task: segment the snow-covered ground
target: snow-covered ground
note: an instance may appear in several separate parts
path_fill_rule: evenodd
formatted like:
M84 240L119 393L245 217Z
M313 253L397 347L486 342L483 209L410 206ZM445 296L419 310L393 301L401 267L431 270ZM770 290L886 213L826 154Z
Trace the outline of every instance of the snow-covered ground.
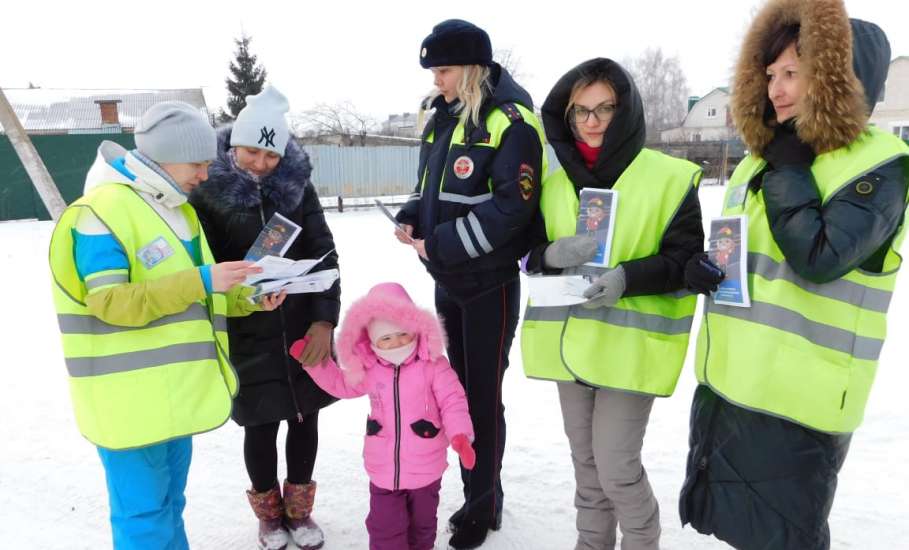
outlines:
M7 289L0 307L0 528L0 548L98 549L111 546L107 502L102 469L93 446L78 434L73 418L50 295L46 253L51 227L49 222L0 223L0 287ZM891 329L864 424L855 435L831 516L834 549L888 549L909 547L909 405L907 401L909 341L909 289L900 288L891 307ZM553 383L527 380L521 373L519 343L516 339L504 387L509 436L503 472L505 511L502 530L491 534L484 549L559 550L574 548L573 474ZM219 430L196 437L185 518L191 546L200 549L254 549L256 524L243 493L248 484L241 453L242 430L231 422ZM322 411L320 449L315 475L320 485L314 516L326 531L326 550L363 549L367 547L364 522L368 505L367 481L360 455L367 400L343 401ZM432 283L410 250L394 241L388 221L375 209L328 214L340 254L344 306L379 281L401 281L421 305L432 307ZM656 401L644 446L644 462L660 502L663 525L663 549L723 549L726 545L679 526L676 499L683 479L689 403L695 383L689 359L674 397ZM459 505L460 484L454 467L444 477L437 548L446 548L445 518ZM724 188L712 186L701 189L704 212L717 214Z

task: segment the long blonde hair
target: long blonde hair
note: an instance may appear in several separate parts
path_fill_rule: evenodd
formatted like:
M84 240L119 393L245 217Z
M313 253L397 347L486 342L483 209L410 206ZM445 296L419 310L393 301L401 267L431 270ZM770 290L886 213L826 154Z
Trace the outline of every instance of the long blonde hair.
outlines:
M457 110L460 119L465 124L469 121L475 126L479 126L479 119L480 109L484 100L491 90L489 79L491 72L489 67L480 65L464 65L462 75L457 87L457 96L460 101ZM440 91L435 87L422 102L418 114L418 127L423 127L426 112L430 109L435 99L440 95Z

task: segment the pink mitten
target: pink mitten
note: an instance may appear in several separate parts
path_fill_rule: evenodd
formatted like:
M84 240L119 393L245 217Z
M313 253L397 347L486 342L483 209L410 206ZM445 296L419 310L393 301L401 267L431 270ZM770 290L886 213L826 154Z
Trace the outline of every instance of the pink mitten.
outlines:
M469 470L472 470L475 464L476 458L475 452L468 438L465 434L456 434L450 441L452 449L456 451L464 467Z
M310 338L308 335L302 338L295 341L291 346L289 352L291 356L295 359L299 361L305 348Z

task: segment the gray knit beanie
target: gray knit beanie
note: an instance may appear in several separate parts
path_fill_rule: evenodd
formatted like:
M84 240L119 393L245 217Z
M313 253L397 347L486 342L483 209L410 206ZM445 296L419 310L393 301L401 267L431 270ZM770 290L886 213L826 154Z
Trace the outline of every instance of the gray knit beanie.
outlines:
M259 94L245 97L247 104L239 113L232 127L230 146L242 146L263 149L277 153L283 157L290 135L285 115L289 110L289 103L285 96L275 88L267 84Z
M194 163L214 160L217 155L217 140L215 130L197 108L181 101L166 101L154 105L144 113L134 131L136 147L139 152L157 163Z

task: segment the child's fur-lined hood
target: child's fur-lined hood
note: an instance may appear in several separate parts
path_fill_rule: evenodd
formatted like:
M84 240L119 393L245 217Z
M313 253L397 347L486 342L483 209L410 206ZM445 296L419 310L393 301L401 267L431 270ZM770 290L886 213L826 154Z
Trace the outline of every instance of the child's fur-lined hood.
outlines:
M775 132L765 121L766 114L773 111L769 104L766 75L763 57L772 36L779 29L790 24L800 24L799 41L801 72L808 83L795 126L800 139L809 144L820 154L845 146L855 140L866 127L867 121L884 85L890 60L890 46L882 30L872 23L849 19L842 0L770 0L758 13L746 34L735 70L731 103L732 118L745 144L753 154L761 155Z
M367 328L372 319L381 319L390 321L405 330L414 334L418 341L415 353L416 360L433 361L443 356L445 345L445 335L438 318L430 311L417 307L402 286L396 283L382 283L373 287L366 296L359 299L351 305L341 325L337 341L337 349L340 366L348 383L354 385L360 382L365 374L365 369L370 368L377 364L378 360L372 350Z

